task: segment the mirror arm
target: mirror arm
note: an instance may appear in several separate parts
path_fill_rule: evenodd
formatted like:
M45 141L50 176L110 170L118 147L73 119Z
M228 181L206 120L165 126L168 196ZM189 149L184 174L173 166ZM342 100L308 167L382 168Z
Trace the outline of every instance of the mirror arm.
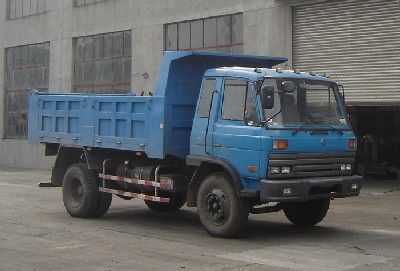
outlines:
M344 105L345 103L345 90L343 85L339 84L337 86L342 89L341 95L342 97L342 101Z

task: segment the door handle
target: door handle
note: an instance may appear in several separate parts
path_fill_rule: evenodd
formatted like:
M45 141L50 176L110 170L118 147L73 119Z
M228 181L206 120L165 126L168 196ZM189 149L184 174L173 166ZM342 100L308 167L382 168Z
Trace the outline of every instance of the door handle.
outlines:
M220 144L213 144L213 147L222 147L222 145Z

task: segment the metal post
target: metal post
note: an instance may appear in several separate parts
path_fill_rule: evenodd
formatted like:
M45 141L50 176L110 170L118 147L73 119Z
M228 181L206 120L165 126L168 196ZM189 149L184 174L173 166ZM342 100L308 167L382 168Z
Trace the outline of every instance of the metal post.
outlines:
M110 161L111 159L112 158L108 158L104 160L103 163L103 172L102 172L105 176L106 172L106 163ZM106 188L106 181L103 177L102 182L102 187L105 188Z
M164 166L161 165L157 166L157 167L155 171L155 182L158 182L159 184L159 170ZM155 187L155 191L154 196L157 197L158 195L158 187Z

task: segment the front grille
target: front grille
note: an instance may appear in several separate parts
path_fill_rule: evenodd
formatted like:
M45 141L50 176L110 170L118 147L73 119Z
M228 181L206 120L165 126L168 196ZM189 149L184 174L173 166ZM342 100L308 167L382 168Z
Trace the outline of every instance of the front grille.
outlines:
M297 178L318 177L341 176L353 175L354 161L354 153L342 152L344 153L313 153L291 154L271 154L269 157L269 164L268 179L288 179ZM287 167L290 166L291 172L285 174L281 173L273 174L271 172L271 167ZM351 170L341 170L342 165L348 165L351 164Z

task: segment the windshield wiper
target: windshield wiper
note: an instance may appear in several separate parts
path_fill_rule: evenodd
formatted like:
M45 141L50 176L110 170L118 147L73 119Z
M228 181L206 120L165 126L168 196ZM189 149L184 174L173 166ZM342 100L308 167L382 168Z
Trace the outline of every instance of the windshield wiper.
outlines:
M280 109L279 111L274 114L274 115L270 117L266 120L265 121L265 125L268 125L266 124L274 118L281 113L282 110Z
M304 123L304 124L297 128L292 132L292 135L296 135L299 131L304 130L302 129L308 125L313 124L314 123ZM331 125L327 126L332 130L339 133L341 135L345 134L344 133L343 130L340 129L332 126Z
M340 129L332 126L330 124L329 127L330 128L335 131L339 133L341 135L345 134L344 133L343 130Z
M302 129L308 125L313 124L311 123L305 123L303 124L299 127L295 129L292 133L292 135L296 135L299 131L304 130Z

